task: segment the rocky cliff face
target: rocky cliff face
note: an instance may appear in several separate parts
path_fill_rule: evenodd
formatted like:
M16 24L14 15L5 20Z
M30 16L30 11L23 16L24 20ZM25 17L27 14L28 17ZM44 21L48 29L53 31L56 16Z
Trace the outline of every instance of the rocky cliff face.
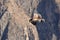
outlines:
M60 39L60 18L59 20L60 16L60 11L59 13L60 9L58 8L60 8L59 4L60 6L60 1L58 0L59 1L53 0L49 1L51 0L44 0L46 1L42 0L0 0L0 39L3 40L60 40L59 37ZM46 19L46 20L45 24L44 22L42 23L37 22L37 24L35 25L31 24L29 21L30 18L32 13L36 13L34 12L39 13L43 16L42 17ZM55 35L56 36L53 35L54 33ZM51 10L52 7L52 12ZM53 14L56 13L58 14ZM57 18L57 22L56 20ZM55 5L56 4L58 5ZM59 26L56 26L57 25ZM54 36L51 36L52 35Z
M29 9L27 3L25 2L28 2L28 0L24 1L25 0L1 0L0 3L1 7L0 5L0 28L1 36L0 34L1 40L38 40L38 34L35 26L34 26L30 23L29 22L30 17L25 14L28 13L27 11ZM29 1L29 2L30 2L31 1ZM23 3L24 3L24 4L23 5ZM30 5L30 4L29 3L29 5ZM34 30L33 31L33 29L34 29ZM26 10L26 9L27 9L27 10Z

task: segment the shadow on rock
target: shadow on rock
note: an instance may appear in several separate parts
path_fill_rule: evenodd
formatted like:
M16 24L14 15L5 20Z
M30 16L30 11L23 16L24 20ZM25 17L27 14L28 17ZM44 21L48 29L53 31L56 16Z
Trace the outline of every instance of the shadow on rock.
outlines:
M59 10L59 7L56 5L55 0L43 0L38 4L37 8L37 12L40 13L45 20L45 22L40 22L42 23L37 22L36 26L40 39L41 40L52 40L52 35L55 34L57 38L57 40L59 40L60 34L59 27L58 29L59 16L60 16L59 12L56 11Z
M8 33L9 21L6 26L2 35L1 40L5 40L8 39Z
M3 5L0 3L0 20L4 14L7 10L7 8Z

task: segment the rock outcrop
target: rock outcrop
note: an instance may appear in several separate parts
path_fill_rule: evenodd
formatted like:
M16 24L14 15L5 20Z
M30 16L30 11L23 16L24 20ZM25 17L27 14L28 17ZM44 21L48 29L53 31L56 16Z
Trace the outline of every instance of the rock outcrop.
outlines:
M1 34L1 40L39 40L38 35L38 33L35 26L30 23L29 22L30 17L26 15L27 11L25 11L23 7L19 7L23 5L18 5L18 3L21 4L18 2L16 2L20 0L8 0L10 1L6 0L6 1L3 0L3 4L2 1L0 2L1 6L0 15L0 26L1 30L0 28ZM28 9L27 7L26 9ZM22 1L23 0L21 0L21 1Z

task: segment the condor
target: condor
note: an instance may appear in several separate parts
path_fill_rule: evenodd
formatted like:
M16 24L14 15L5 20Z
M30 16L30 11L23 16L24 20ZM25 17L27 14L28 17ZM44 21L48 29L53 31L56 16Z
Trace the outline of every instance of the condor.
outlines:
M37 22L45 22L45 18L44 20L41 15L36 13L34 13L33 16L29 21L30 22L34 25L36 25Z

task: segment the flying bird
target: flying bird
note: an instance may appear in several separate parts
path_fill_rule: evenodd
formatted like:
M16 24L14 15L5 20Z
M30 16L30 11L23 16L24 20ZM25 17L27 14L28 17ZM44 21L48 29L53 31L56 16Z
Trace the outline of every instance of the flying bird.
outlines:
M30 22L34 25L36 25L37 22L45 22L45 18L44 20L41 15L42 14L34 13L32 17L29 21Z

